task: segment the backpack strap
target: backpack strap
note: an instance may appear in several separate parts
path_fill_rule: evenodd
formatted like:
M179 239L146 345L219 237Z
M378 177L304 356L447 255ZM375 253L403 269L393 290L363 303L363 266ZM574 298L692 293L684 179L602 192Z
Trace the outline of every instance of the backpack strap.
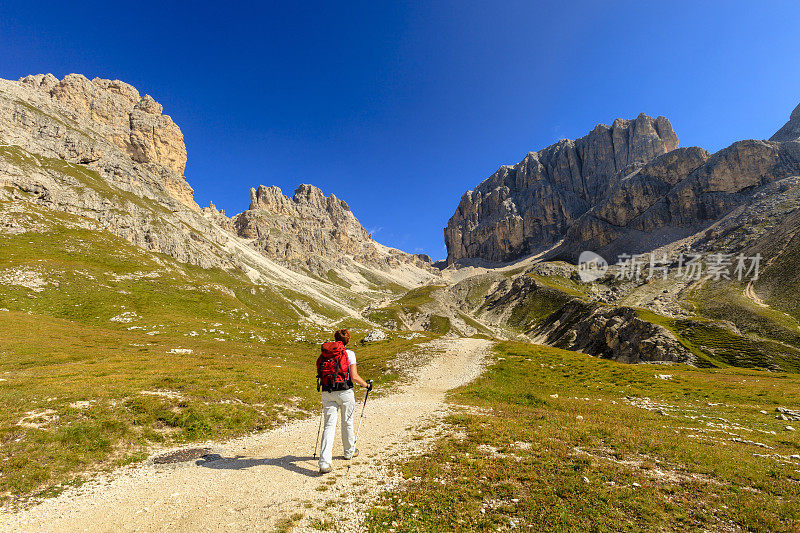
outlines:
M345 383L349 389L353 387L350 375L349 366L349 356L344 348L343 353L340 357L340 364L336 365L340 367L344 364L345 370L344 369L345 376Z

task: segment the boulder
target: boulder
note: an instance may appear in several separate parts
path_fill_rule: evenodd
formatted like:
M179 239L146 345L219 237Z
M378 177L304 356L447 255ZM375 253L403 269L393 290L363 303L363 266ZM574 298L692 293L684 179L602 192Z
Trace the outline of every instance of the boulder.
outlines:
M376 342L386 340L388 339L386 333L381 330L374 329L368 333L368 335L363 338L361 342L364 343Z

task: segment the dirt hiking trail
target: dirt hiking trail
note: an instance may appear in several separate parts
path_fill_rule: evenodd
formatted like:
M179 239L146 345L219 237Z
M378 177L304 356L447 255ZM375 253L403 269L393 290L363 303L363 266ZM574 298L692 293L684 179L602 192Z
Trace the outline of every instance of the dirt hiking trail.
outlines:
M490 350L491 342L477 339L442 339L422 345L423 353L435 353L408 384L400 387L391 394L368 402L358 445L360 456L350 461L343 461L340 431L337 426L333 473L319 475L317 461L312 456L319 418L295 422L273 430L221 443L206 444L212 454L192 461L163 465L148 462L119 470L106 478L91 482L20 512L0 511L0 531L104 532L131 531L273 531L292 515L302 514L294 531L314 531L326 521L329 528L341 531L363 530L363 518L359 512L381 491L400 481L389 473L389 461L420 452L441 429L439 422L449 409L445 401L445 392L479 377ZM356 394L357 409L354 416L360 416L365 392L358 387Z

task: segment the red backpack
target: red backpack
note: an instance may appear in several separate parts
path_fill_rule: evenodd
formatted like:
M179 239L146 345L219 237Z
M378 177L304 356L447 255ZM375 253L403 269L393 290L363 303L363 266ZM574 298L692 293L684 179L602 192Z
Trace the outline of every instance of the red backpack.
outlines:
M353 387L350 377L349 368L349 359L344 344L338 341L324 343L321 348L321 354L317 360L317 390L329 392L349 389Z

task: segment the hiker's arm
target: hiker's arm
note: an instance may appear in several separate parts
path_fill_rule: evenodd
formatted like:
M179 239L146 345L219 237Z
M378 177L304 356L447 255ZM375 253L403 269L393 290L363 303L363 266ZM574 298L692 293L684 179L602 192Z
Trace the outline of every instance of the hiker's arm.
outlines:
M349 368L350 372L351 380L355 383L363 387L369 387L366 381L362 379L358 373L356 364L351 364Z

